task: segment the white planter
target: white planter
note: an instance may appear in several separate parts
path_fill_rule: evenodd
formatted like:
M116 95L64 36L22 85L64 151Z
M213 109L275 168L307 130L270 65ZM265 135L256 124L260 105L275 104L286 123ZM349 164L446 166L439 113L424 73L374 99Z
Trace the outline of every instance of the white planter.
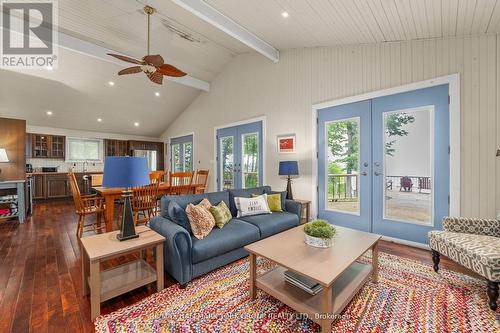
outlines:
M304 233L305 237L305 243L311 246L316 247L323 248L327 248L333 246L334 242L334 238L328 239L327 239L315 237L310 236Z

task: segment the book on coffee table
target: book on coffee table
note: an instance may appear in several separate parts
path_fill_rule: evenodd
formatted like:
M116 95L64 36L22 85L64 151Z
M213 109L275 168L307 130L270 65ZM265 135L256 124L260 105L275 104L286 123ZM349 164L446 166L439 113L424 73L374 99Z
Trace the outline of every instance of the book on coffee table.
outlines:
M286 270L284 273L286 281L303 290L312 295L315 295L322 291L322 286L313 280L292 271Z

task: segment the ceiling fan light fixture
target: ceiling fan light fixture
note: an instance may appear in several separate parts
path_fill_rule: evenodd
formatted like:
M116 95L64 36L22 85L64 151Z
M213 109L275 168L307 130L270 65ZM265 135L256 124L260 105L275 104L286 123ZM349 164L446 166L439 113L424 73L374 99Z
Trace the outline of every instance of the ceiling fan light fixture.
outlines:
M135 64L136 66L126 68L119 71L118 75L126 75L144 72L151 82L161 85L163 81L163 76L180 77L188 75L174 66L169 64L165 64L162 55L150 55L150 33L151 27L150 23L151 15L157 11L154 8L146 5L143 9L145 14L147 14L148 27L147 32L147 55L140 60L135 59L127 56L108 53L110 56L129 63Z

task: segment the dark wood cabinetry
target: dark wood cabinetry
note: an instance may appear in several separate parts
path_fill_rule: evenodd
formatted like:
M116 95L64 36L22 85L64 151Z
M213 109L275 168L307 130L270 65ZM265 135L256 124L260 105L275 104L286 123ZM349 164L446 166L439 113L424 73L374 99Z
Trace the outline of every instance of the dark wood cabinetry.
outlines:
M62 198L68 198L72 196L71 190L67 173L33 173L33 199L38 200ZM84 176L89 175L86 173L75 173L76 179L82 195L90 194L88 184L84 181Z
M164 168L164 145L162 142L140 141L131 140L130 142L129 140L129 148L132 154L134 150L153 150L157 152L157 170L163 170Z
M69 186L69 182L67 174L58 174L54 175L46 175L46 199L57 198L61 198L68 197L71 195Z
M105 156L125 156L130 155L129 148L129 142L127 141L121 140L105 139L104 142L104 150Z
M44 199L46 198L45 185L45 176L42 174L34 174L33 177L33 199Z
M43 158L64 159L65 155L65 137L63 136L50 135L36 134L31 134L31 158Z

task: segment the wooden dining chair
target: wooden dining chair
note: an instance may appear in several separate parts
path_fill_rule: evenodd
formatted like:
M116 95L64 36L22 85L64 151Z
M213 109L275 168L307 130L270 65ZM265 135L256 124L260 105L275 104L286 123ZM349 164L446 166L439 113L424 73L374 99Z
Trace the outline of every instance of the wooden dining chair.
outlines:
M70 185L75 206L75 211L79 218L77 228L77 236L81 238L85 229L89 228L93 230L97 233L99 231L105 231L106 225L102 220L105 211L104 198L94 195L90 195L82 196L74 173L68 173L68 177ZM94 223L85 224L85 217L90 215L96 215L96 219Z
M193 193L192 188L193 176L193 172L180 172L172 173L172 171L169 175L169 183L170 187L169 192L170 195L185 195Z
M202 194L206 191L207 181L208 183L209 170L197 170L195 179L193 183L194 184L196 185L194 192L197 194Z
M149 174L150 181L152 184L157 183L161 183L163 180L164 182L164 177L166 173L166 172L162 170L157 170L159 171L151 171Z
M157 201L159 182L144 186L132 188L132 204L133 216L135 225L143 223L146 224L155 216L157 215Z

